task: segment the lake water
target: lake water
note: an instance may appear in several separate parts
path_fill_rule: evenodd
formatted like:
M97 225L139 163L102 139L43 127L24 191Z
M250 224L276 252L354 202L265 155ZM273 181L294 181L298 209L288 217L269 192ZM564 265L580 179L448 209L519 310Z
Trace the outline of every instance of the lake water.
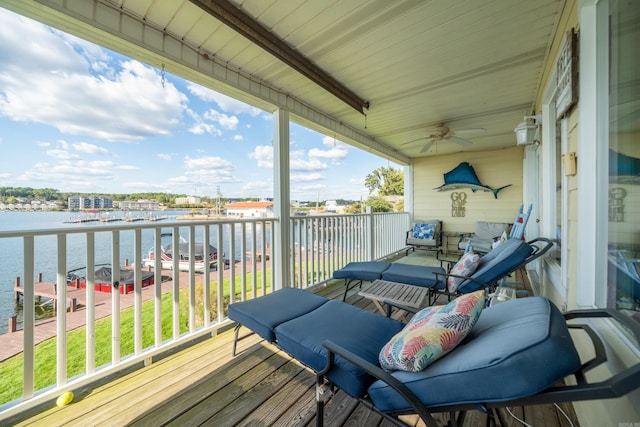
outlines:
M16 314L21 318L21 306L15 303L14 285L16 277L24 280L22 268L23 264L23 244L21 238L2 238L0 242L0 333L7 332L8 318ZM69 228L81 228L117 225L125 222L116 222L108 223L94 222L71 224L66 222L78 217L78 213L66 212L0 212L0 231ZM57 262L56 258L57 248L57 236L43 236L35 239L35 274L42 273L44 281L55 282ZM67 238L67 270L85 267L86 261L85 234L70 234ZM111 232L95 233L95 264L111 264ZM120 236L120 261L123 265L126 259L133 263L133 231L121 231ZM142 234L142 244L143 258L153 246L153 230L144 230ZM151 212L156 216L168 216L167 219L156 224L175 222L177 215L189 214L181 211ZM215 246L217 239L217 228L212 226L210 234L210 243ZM237 242L234 259L241 259L240 246ZM261 228L257 227L257 245L261 245ZM224 242L223 252L229 257L228 241ZM228 229L223 231L226 241L228 236ZM236 227L236 236L239 236L240 227ZM186 238L186 229L180 233ZM117 211L111 215L121 216ZM132 213L134 217L143 213ZM203 232L197 228L196 234ZM250 240L250 232L246 236ZM141 220L138 224L146 223ZM196 237L197 242L202 238Z

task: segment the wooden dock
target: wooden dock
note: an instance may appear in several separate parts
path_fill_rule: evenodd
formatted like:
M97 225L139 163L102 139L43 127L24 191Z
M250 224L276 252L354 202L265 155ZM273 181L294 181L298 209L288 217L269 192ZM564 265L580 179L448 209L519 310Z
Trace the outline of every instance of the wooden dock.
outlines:
M34 285L34 293L35 297L50 299L56 304L58 299L57 286L55 283L47 282L36 282ZM66 290L66 300L70 305L77 304L86 305L86 293L85 289L78 288L71 285L67 285ZM96 292L96 303L104 302L110 299L110 295L106 293ZM24 293L24 288L18 284L14 285L14 290L16 297L17 302Z

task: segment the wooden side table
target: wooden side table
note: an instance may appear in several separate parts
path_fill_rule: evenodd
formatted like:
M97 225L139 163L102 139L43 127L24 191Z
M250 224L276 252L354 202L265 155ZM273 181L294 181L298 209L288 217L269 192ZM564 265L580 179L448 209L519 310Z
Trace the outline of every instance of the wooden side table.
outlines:
M412 308L418 309L422 307L424 300L428 294L429 289L424 287L405 284L378 279L374 281L369 285L363 288L358 294L373 301L377 308L384 314L386 314L383 304L384 300Z

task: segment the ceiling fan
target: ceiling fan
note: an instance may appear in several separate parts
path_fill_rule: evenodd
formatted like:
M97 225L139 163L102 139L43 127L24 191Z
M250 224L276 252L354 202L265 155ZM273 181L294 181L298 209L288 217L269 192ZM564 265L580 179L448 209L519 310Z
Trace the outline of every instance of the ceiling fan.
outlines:
M436 142L445 141L450 141L462 146L469 146L473 142L459 137L455 134L471 134L485 131L481 128L460 130L456 132L451 131L450 129L442 124L440 125L427 129L427 136L410 141L402 145L406 145L419 141L426 140L425 144L420 151L420 153L426 153Z

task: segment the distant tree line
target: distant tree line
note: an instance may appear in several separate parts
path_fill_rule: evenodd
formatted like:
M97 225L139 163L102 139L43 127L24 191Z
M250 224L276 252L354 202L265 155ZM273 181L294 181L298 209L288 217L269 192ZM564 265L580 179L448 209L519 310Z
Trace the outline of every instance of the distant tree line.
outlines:
M0 187L0 202L9 203L16 203L19 198L32 200L51 201L60 201L65 207L70 196L110 196L114 201L137 200L142 199L151 200L155 200L162 204L170 205L175 203L176 197L186 197L186 194L173 194L153 192L147 192L127 194L91 193L69 192L61 192L57 189L49 188L11 187Z
M197 205L176 205L175 200L179 197L187 197L187 194L176 194L152 192L147 192L124 194L64 192L51 188L10 187L0 187L0 201L9 204L18 202L18 198L45 201L59 201L63 209L67 207L68 198L72 196L108 196L117 202L128 200L154 200L170 208L206 209L217 208L218 199L214 197L201 197L201 203ZM400 196L404 194L404 171L390 167L379 167L366 176L364 184L369 191L370 196L364 203L351 200L337 199L336 203L341 206L348 206L347 213L358 213L363 212L366 206L370 206L374 212L404 211L403 201L396 202L395 206L382 196ZM324 207L327 201L300 201L301 205L307 204L307 209L313 209L316 205ZM232 200L228 198L219 198L219 208L223 207ZM258 201L258 198L241 198L233 201ZM377 190L377 195L370 195ZM298 208L302 210L306 208Z

